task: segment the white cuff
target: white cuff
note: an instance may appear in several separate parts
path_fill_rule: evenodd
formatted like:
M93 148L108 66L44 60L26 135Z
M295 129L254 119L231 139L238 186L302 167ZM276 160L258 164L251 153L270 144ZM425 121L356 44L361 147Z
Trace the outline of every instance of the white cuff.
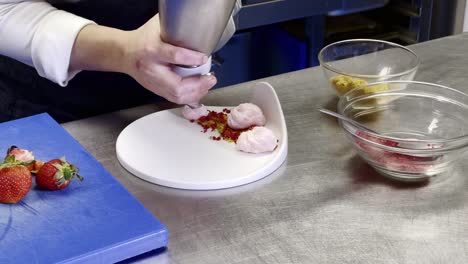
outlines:
M94 22L60 10L55 10L47 14L40 22L31 43L31 55L33 64L39 75L57 83L62 86L66 86L69 80L73 78L79 71L69 71L69 67L71 54L74 43L78 34L83 27L90 24L94 24Z

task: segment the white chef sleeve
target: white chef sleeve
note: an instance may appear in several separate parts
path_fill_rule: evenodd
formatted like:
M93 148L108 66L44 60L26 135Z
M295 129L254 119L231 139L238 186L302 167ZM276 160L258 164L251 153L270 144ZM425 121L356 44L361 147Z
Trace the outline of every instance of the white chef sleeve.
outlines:
M62 86L66 86L69 80L73 78L79 71L70 72L69 68L71 53L75 40L80 30L85 26L94 22L55 8L43 1L0 0L0 54L10 57L31 66L35 67L39 75L48 79Z

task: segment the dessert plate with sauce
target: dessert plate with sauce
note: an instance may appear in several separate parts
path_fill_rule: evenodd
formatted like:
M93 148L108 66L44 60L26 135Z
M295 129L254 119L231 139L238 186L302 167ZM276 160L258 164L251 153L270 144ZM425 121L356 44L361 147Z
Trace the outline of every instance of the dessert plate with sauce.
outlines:
M258 154L245 153L236 149L235 143L222 140L218 141L209 138L213 136L220 136L217 132L203 132L203 128L195 122L190 122L182 117L182 108L171 109L153 113L136 120L123 130L116 141L116 150L118 159L124 168L134 175L151 183L174 188L196 190L209 190L229 188L246 184L256 181L269 175L281 166L287 155L287 131L283 113L279 100L272 86L265 82L259 82L254 85L248 102L255 104L261 108L266 118L266 127L272 130L279 140L277 148L271 152ZM226 108L231 110L235 106L207 106L208 110L219 112Z

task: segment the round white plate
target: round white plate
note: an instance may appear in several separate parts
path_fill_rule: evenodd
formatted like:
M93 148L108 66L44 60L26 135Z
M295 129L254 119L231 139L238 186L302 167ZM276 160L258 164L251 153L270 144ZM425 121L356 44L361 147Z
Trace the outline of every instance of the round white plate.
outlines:
M265 82L259 82L253 87L250 102L259 106L264 112L267 122L265 126L272 130L279 140L278 146L272 153L256 154L245 153L235 149L235 144L224 141L215 141L210 139L211 135L219 135L214 132L203 133L201 128L198 124L190 122L182 117L181 108L174 109L157 112L138 119L125 128L118 137L116 144L117 157L122 166L136 176L152 183L175 188L198 190L207 190L227 188L254 182L270 174L282 165L287 155L287 131L283 113L277 96L271 85ZM223 108L234 108L230 106L219 106L217 107L208 107L209 110L222 111Z

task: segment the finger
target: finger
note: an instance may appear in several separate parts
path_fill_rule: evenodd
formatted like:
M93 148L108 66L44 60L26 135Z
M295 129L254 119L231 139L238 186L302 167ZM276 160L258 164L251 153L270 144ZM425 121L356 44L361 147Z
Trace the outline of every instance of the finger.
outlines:
M209 90L203 90L200 92L187 95L186 94L186 98L182 98L184 99L182 100L186 102L183 104L191 104L198 103L208 94Z
M217 81L214 76L197 76L195 77L191 77L183 79L180 86L176 89L172 95L173 102L180 104L185 104L197 102L206 95L211 88L215 85Z
M196 66L204 64L207 62L208 58L205 54L195 51L179 47L177 47L167 43L162 43L158 48L156 56L161 60L168 63L172 64L192 66Z
M153 64L147 65L144 73L147 79L151 80L151 82L160 87L166 87L170 89L174 89L179 86L180 86L182 81L182 77L173 72L169 66L157 64Z

